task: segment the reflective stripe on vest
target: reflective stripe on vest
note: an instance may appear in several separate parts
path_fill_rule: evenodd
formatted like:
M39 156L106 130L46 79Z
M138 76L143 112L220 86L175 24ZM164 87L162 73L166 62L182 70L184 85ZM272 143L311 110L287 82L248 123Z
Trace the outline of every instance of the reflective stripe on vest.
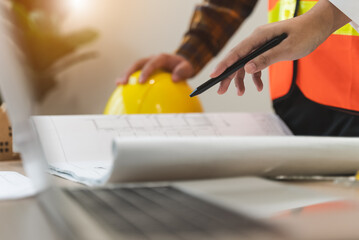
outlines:
M298 61L298 66L296 79L296 83L306 97L314 102L333 107L356 111L359 111L359 66L359 34L349 23L335 32L321 45L312 53ZM291 86L293 75L293 63L290 61L275 63L270 68L270 81L271 97L273 100L284 96L289 92ZM283 20L293 17L296 5L296 0L269 0L269 21L272 22ZM308 0L299 2L298 15L305 13L313 7L318 1Z

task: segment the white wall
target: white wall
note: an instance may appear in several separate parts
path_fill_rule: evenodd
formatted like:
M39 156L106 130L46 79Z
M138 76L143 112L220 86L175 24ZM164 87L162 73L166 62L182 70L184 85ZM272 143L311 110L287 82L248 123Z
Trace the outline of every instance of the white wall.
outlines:
M171 52L175 50L188 26L195 5L202 0L111 0L81 0L87 4L83 9L74 10L66 21L65 28L67 30L88 26L98 29L102 37L86 49L96 49L100 55L96 60L92 60L72 68L61 75L58 88L49 95L42 107L44 112L55 114L79 114L98 113L102 112L108 98L115 87L115 79L119 76L136 60L143 57L164 52ZM263 76L265 87L263 93L257 93L250 77L246 78L247 91L243 97L236 96L234 87L230 88L229 93L223 96L216 95L216 87L200 96L206 111L271 111L269 97L267 72L265 71ZM198 75L189 83L194 87L207 80L210 73L218 61L237 43L251 32L257 26L267 22L266 1L262 0L257 6L254 12L232 39L218 57L214 60Z

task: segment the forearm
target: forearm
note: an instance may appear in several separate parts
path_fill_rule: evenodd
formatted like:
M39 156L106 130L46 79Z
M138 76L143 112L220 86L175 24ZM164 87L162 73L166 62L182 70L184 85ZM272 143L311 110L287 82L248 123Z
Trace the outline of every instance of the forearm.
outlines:
M186 58L193 66L197 74L223 47L253 9L257 0L208 0L196 7L190 26L189 30L184 37L181 44L176 53Z

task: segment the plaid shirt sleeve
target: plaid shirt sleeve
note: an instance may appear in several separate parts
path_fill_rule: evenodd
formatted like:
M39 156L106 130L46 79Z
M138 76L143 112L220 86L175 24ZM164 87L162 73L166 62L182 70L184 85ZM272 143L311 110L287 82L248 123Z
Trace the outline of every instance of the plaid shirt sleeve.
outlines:
M177 49L176 54L183 56L191 63L194 68L196 74L215 56L216 56L245 19L252 11L257 1L258 0L204 0L203 4L196 6L190 25L188 32L185 35L179 48Z

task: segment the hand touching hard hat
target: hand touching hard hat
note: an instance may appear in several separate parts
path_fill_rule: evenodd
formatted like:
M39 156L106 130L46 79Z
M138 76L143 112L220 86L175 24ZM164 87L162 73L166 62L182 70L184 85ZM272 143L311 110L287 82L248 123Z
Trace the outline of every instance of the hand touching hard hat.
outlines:
M161 71L157 71L153 74L149 76L147 81L141 84L139 83L141 72L137 71L129 77L128 85L119 85L110 98L105 109L104 114L129 114L152 113L176 113L203 112L202 107L198 98L190 98L189 95L192 91L192 90L185 81L175 82L172 81L172 77L170 73Z
M161 69L167 71L171 73L172 80L175 82L193 77L194 75L194 70L190 62L183 57L179 55L173 54L160 54L158 55L141 59L133 64L126 72L126 74L117 81L117 84L127 84L129 80L131 74L139 70L142 70L142 73L139 79L139 83L144 83L149 77L152 74L157 70Z

